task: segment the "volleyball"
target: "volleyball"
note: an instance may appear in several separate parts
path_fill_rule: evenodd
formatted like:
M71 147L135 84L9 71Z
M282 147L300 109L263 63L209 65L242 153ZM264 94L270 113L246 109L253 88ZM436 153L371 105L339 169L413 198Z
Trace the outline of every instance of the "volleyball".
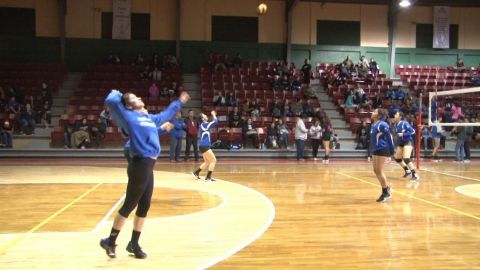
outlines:
M266 14L267 10L267 5L264 3L260 3L257 8L258 15L259 14L261 15Z

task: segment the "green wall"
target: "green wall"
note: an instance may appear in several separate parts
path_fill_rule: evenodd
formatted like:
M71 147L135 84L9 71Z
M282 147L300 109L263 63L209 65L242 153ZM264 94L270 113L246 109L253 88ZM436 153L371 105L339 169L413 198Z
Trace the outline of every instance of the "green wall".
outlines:
M117 52L123 57L132 59L140 51L147 59L155 52L162 54L175 51L175 41L151 41L133 40L129 41L98 39L90 39L68 38L66 42L66 60L70 71L84 71L86 66L105 56L108 52ZM244 59L259 60L279 60L284 58L286 53L286 45L280 44L188 41L181 41L182 66L185 73L197 73L201 64L206 63L209 52L228 53L232 58L238 51ZM324 46L292 45L292 57L297 67L301 66L305 58L310 58L313 63L323 62L332 63L339 63L349 54L356 63L362 54L368 58L375 57L382 70L389 74L388 53L388 48L352 46ZM11 37L0 37L0 62L58 62L59 41L55 38ZM398 48L396 52L396 64L427 65L436 65L449 66L453 65L458 57L463 57L467 66L476 66L480 64L480 50L438 50L426 49Z

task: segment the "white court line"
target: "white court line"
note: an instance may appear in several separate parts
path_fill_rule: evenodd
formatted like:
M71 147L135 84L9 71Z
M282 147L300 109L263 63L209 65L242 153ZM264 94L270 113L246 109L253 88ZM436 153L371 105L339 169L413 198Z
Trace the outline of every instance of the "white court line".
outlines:
M265 232L271 225L272 224L276 214L274 205L268 197L262 193L252 188L235 183L236 184L243 187L251 190L259 194L262 199L270 206L272 211L270 211L271 215L268 221L258 232L245 242L241 244L238 248L231 251L219 258L214 259L213 261L204 266L199 267L198 269L206 269L211 267L223 261L237 253L243 249L248 246L262 235L265 233ZM222 180L222 181L229 182L229 181Z
M436 171L428 169L422 168L420 170L429 172L434 173L450 176L459 178L468 180L472 180L475 181L480 182L480 179L473 178L464 176L457 175L443 172Z
M115 204L107 213L97 225L92 231L92 233L97 233L103 223L111 216L113 212L122 202L125 198L126 197L126 193L124 193L121 197Z

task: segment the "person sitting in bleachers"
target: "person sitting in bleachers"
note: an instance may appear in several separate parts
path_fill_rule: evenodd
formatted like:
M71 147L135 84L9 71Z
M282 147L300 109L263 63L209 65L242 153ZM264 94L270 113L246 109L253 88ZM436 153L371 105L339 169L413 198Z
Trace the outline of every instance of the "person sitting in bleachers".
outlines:
M52 117L51 109L51 105L48 100L43 103L43 105L40 112L39 111L41 118L41 124L44 125L45 128L48 128L51 124L51 115Z
M228 118L229 126L231 128L237 128L242 126L241 118L241 114L239 111L238 107L234 107L233 111L231 111Z
M291 109L293 116L301 116L301 115L303 111L303 105L300 98L297 98L297 99L296 103L292 104Z
M79 122L77 122L75 129L71 136L71 141L72 147L83 149L90 143L90 136L89 131L90 129L86 118L84 118Z
M108 106L104 106L104 110L102 110L99 116L102 121L105 125L107 127L108 127L111 120L111 118Z
M157 81L161 81L162 79L162 70L157 67L153 67L153 70L151 72L151 76L152 80Z
M422 137L422 141L423 147L425 150L432 149L433 141L432 135L430 130L428 126L423 126L421 135Z
M36 115L34 111L29 103L25 104L25 108L21 114L20 119L20 134L34 134L35 132L35 119Z
M292 113L290 104L288 99L285 99L284 103L281 110L281 113L283 117L289 117L293 116L293 113Z
M251 106L251 99L249 98L247 98L242 107L242 111L243 115L248 116L250 116L251 112L254 109Z
M288 90L288 91L292 90L291 85L292 87L292 84L290 80L288 75L284 75L280 78L282 78L280 81L281 89L284 90Z
M93 142L94 140L95 144L95 147L98 148L103 147L103 143L105 136L106 130L106 126L104 122L103 122L101 118L97 118L97 120L96 124L91 127L90 130L90 136Z
M164 64L162 60L158 54L159 53L154 53L153 57L152 58L151 63L152 69L162 70L164 66Z
M105 59L104 62L104 64L116 64L116 60L113 54L114 53L109 53Z
M359 60L357 73L360 78L366 78L368 74L369 70L369 64L365 57L365 56L362 55Z
M313 117L314 115L314 109L313 105L312 105L310 100L306 99L308 100L305 100L302 106L302 110L304 114L305 114L309 117Z
M373 109L382 108L383 106L383 99L381 95L380 94L376 94L378 95L375 95L375 97L372 102L372 107Z
M176 81L172 81L170 88L167 89L169 90L167 90L170 97L173 98L171 97L176 97L180 96L180 90L178 85Z
M279 136L277 127L275 122L272 122L268 128L267 131L267 146L273 149L275 149L279 148L278 142L279 140Z
M133 62L134 65L143 65L145 61L143 55L140 53L138 53L134 61Z
M225 105L228 106L235 106L237 105L237 101L233 92L228 92L226 96Z
M353 70L354 66L354 64L349 55L348 54L346 58L342 63L349 73Z
M369 68L371 73L374 78L376 78L379 68L379 67L375 59L372 57L370 60L369 64Z
M8 148L12 148L13 146L13 134L14 130L12 125L10 124L9 120L3 120L2 123L2 125L0 129L0 146L3 147Z
M172 67L177 65L178 64L177 59L173 54L170 53L165 56L165 65L168 67Z
M343 105L345 109L346 108L355 108L358 106L354 103L355 97L355 96L354 92L350 90L348 93L348 94Z
M252 100L252 102L251 102L249 107L250 112L250 116L253 117L259 117L260 115L260 107L256 100Z
M222 94L221 91L218 91L216 95L213 97L212 101L214 106L224 106L225 104L225 98Z
M253 149L258 147L258 133L254 124L253 123L251 118L248 118L242 129L243 137L243 142L244 148L247 148L248 141L251 141Z
M241 67L243 60L242 62L242 58L240 54L241 53L237 53L235 57L233 58L232 63L235 68L237 68Z
M149 96L150 98L154 98L154 99L158 98L160 94L159 89L156 84L157 83L153 82L152 83L149 88Z
M7 110L8 100L4 91L2 87L0 87L0 112L6 112Z
M48 85L47 83L43 82L41 85L41 90L40 95L41 93L41 98L42 104L46 102L44 101L48 101L51 105L53 101L52 91Z
M284 120L280 119L278 121L277 128L279 140L279 147L281 148L282 144L286 150L287 148L288 150L288 137L290 132L287 126L283 121Z
M274 102L270 104L269 112L270 112L273 118L280 118L282 115L282 104L280 103L280 99L277 97Z
M11 96L9 101L7 107L8 105L8 108L7 112L12 114L16 114L20 112L20 104L16 101L16 97L15 96Z
M389 109L389 117L392 118L393 118L396 113L396 112L400 111L401 108L400 105L401 102L396 100L395 99Z
M145 69L140 73L140 78L143 80L152 80L152 73L150 69L150 67L151 66L147 65L143 68Z
M73 118L69 118L67 122L64 123L64 148L71 148L71 139L72 135L75 130L75 119Z
M370 129L370 125L364 121L362 121L362 125L357 128L356 133L358 143L356 147L356 149L365 149L369 148Z
M463 58L458 58L456 63L455 64L454 68L455 72L459 73L463 73L467 70L466 69Z

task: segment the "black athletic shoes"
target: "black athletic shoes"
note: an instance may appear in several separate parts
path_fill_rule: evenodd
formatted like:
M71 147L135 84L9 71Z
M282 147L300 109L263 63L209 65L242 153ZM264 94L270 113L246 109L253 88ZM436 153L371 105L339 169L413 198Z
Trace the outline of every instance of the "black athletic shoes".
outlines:
M200 180L200 178L199 174L195 173L197 172L192 172L192 174L195 178L195 180Z
M377 198L376 202L385 202L390 199L391 199L392 195L391 197L390 191L390 187L388 187L386 191L382 192L382 193L378 199Z
M140 259L144 259L148 256L147 255L146 253L142 251L141 247L137 244L132 244L132 242L129 242L126 248L126 250L130 253L132 253L135 257L135 258Z
M115 258L116 256L115 250L116 246L115 244L111 245L109 239L110 238L105 238L100 240L100 246L104 249L105 249L107 256L109 256L111 258Z
M402 176L405 178L411 175L413 173L409 170L405 171L405 174Z

